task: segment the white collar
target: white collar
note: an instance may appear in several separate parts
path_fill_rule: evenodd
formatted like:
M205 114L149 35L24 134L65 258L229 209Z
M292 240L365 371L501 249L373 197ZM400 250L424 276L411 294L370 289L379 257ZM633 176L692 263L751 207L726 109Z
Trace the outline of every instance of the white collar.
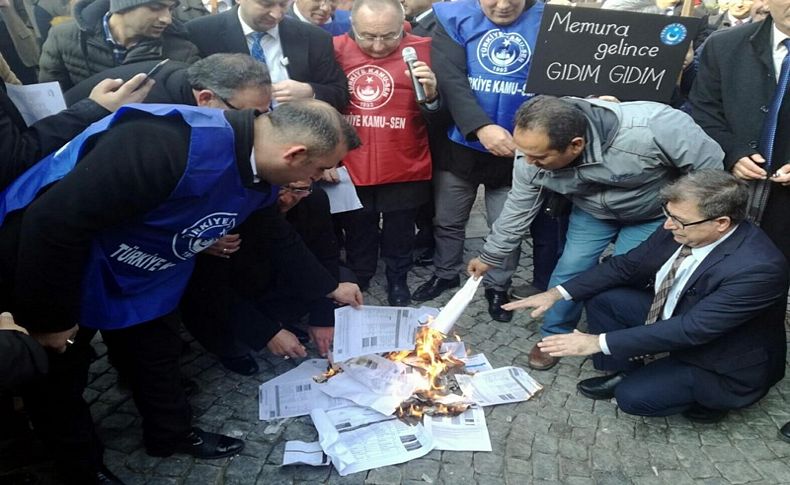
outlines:
M772 51L776 51L780 45L780 43L786 39L790 38L790 37L779 30L774 22L772 25Z
M711 243L704 246L692 248L691 251L692 256L698 261L702 261L704 259L719 245L732 235L737 229L738 225L735 225L730 231L723 236L717 240Z
M294 2L293 4L293 8L294 12L299 19L304 22L312 24L311 20L304 16L298 8L297 4ZM332 16L330 15L329 19L323 24L322 25L328 24L332 22Z
M431 8L413 18L415 23L421 20L431 13L434 10Z
M253 177L253 183L259 183L261 180L258 174L255 158L255 151L254 146L251 150L250 161Z

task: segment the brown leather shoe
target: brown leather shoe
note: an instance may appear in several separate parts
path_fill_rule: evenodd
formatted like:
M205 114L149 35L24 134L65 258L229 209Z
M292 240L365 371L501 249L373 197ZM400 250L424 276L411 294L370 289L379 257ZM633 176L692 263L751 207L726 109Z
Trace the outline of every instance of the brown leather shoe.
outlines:
M547 353L542 352L536 343L529 352L528 361L529 367L535 370L547 370L555 366L559 362L560 358L551 356Z

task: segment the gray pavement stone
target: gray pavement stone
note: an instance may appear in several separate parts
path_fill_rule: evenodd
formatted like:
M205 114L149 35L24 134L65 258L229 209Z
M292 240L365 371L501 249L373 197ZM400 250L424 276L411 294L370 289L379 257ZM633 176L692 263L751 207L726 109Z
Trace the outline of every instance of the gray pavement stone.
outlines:
M475 452L473 463L475 473L483 475L497 476L501 476L504 468L504 457L493 453L485 452Z
M398 467L392 466L388 466L372 470L368 473L367 479L365 481L366 484L375 485L393 485L400 484L402 477L401 471Z
M192 485L216 485L221 483L220 478L222 475L222 469L218 467L204 464L195 464L186 476L183 482ZM252 479L245 483L251 483L254 477L249 477Z
M716 468L721 472L722 476L732 484L738 484L747 483L761 479L762 477L759 472L752 467L747 461L732 461L730 462L715 463Z
M224 472L224 483L228 485L242 485L254 482L260 473L263 467L263 460L245 456L238 456L233 459Z

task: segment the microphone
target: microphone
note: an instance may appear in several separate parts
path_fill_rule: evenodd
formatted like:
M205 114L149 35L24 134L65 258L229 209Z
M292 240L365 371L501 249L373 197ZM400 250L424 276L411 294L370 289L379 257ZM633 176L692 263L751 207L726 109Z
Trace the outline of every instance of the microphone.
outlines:
M427 102L425 91L423 86L416 77L413 72L414 63L418 60L416 50L412 47L407 47L402 50L402 56L404 61L408 67L413 86L415 91L417 103L422 104Z

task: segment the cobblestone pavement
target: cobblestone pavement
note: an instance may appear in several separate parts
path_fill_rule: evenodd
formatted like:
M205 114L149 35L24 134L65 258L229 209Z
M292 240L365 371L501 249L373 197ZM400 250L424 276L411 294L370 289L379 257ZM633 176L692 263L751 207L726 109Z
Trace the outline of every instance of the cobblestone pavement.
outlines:
M576 391L577 380L597 375L590 362L579 358L567 358L549 372L530 371L546 390L528 402L485 408L493 452L433 452L415 461L341 477L331 467L280 467L285 440L315 441L318 437L308 416L274 424L258 421L257 390L260 383L294 367L294 363L263 353L257 356L262 370L255 377L243 377L226 371L215 358L192 345L193 350L183 358L183 373L198 382L201 391L191 398L196 424L207 430L226 433L246 440L244 453L231 459L204 461L180 454L166 459L148 457L142 447L139 416L128 393L117 386L115 370L108 364L103 343L95 344L100 356L91 368L90 383L85 395L89 402L101 436L106 445L105 464L128 484L312 484L316 483L381 484L515 484L544 483L581 484L790 483L790 445L778 439L776 429L790 419L790 378L784 380L756 405L730 415L721 423L709 425L692 424L681 417L643 418L622 414L614 402L588 400ZM473 351L485 353L495 368L512 364L527 369L527 353L538 338L538 322L519 312L510 324L491 321L481 292L457 325L455 330ZM365 299L368 304L386 304L385 282L381 270ZM36 474L43 483L55 483L49 463L38 463L25 469ZM429 268L416 268L408 279L412 290L430 276ZM529 255L524 256L514 284L528 280L531 269ZM450 298L450 292L427 304L440 306ZM480 247L481 239L468 239L467 251Z

